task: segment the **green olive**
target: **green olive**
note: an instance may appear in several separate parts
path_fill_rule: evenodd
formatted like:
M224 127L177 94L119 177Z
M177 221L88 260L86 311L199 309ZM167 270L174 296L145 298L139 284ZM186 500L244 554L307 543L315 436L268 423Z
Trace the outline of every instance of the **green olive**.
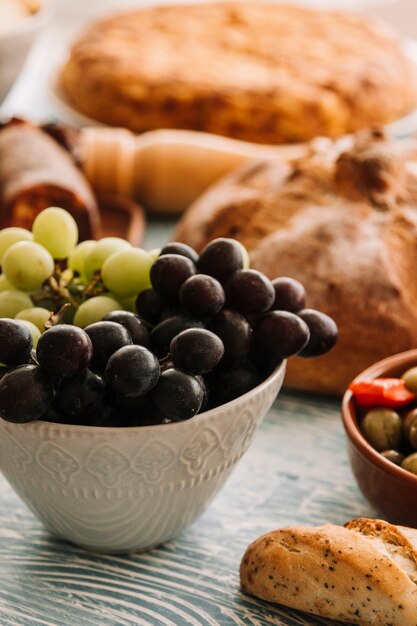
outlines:
M388 449L390 450L385 450L381 452L381 455L388 460L397 465L401 466L402 463L405 457L402 453L398 451L393 449Z
M404 433L406 437L407 438L408 438L409 432L411 427L415 420L417 420L417 408L413 408L415 409L410 410L405 416L403 420Z
M409 442L413 449L417 451L417 420L415 420L412 424L409 430L408 437Z
M401 418L394 410L379 408L381 409L373 409L367 412L361 423L360 427L363 434L367 440L376 450L381 451L392 449L398 449L401 443L403 426Z
M406 470L415 474L417 474L417 452L415 452L405 458L401 465L402 468Z
M404 381L406 387L412 392L417 394L417 367L414 367L407 370L407 371L403 373L402 378Z

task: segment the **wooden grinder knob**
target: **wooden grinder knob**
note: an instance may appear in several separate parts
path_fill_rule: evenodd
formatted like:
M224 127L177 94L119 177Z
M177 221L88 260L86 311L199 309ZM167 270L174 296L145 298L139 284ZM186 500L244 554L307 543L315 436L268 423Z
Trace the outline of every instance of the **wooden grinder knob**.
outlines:
M83 170L95 190L101 192L121 193L136 198L149 209L157 213L178 214L184 211L194 199L216 180L236 167L246 160L260 158L298 158L306 155L308 150L306 144L278 146L255 144L199 132L178 130L162 130L150 131L137 136L125 129L115 128L91 127L82 130L83 160Z

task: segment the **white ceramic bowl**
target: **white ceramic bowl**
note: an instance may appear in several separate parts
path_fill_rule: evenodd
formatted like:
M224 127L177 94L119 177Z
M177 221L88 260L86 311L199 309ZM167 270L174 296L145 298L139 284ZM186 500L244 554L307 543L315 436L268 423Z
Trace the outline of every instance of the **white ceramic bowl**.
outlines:
M281 387L285 372L285 361L258 387L229 403L201 414L188 421L163 425L125 428L91 427L49 423L38 421L27 424L14 424L0 420L0 466L7 480L32 511L54 535L66 539L90 550L109 553L141 551L172 538L189 525L205 510L251 442L256 428L268 411Z
M8 30L0 34L0 103L3 101L19 75L37 35L48 22L53 14L54 9L53 0L39 0L40 8L33 14L23 18Z

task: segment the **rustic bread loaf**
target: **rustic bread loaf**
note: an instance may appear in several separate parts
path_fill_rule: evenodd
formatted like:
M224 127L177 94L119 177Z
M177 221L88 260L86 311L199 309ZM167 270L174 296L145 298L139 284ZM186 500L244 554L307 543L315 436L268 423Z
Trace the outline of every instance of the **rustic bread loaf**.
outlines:
M340 331L339 344L328 354L313 360L289 359L285 385L294 388L318 392L340 394L359 372L381 358L417 346L417 285L414 269L417 265L417 142L389 142L376 132L358 135L350 146L327 143L313 147L306 158L291 162L266 161L248 164L214 186L193 205L179 223L173 237L200 249L211 239L221 236L238 238L251 252L251 266L265 273L271 278L282 275L292 276L304 284L308 293L307 307L320 309L335 319Z
M320 11L274 3L244 2L217 2L155 7L113 16L91 25L73 46L68 60L61 73L62 88L72 104L82 112L107 124L125 126L137 132L157 128L181 128L201 130L256 142L270 143L303 141L319 135L336 136L375 124L384 124L409 112L417 104L416 75L400 44L388 29L355 14Z
M241 584L244 590L260 598L321 616L365 626L417 626L417 530L391 525L381 520L356 519L342 527L329 524L317 527L297 527L272 531L255 540L247 549L240 566Z
M77 167L71 154L55 140L40 128L22 120L12 120L0 127L0 229L12 225L31 229L34 218L39 212L50 206L62 207L72 214L77 223L81 240L100 236L100 216L93 192L88 182Z

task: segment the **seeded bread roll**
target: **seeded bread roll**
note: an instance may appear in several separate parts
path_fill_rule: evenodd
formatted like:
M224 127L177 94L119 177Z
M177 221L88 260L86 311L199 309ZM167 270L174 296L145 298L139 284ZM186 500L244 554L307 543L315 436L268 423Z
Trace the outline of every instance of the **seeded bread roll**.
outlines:
M264 600L275 602L320 616L364 626L417 626L417 530L392 525L382 521L361 518L349 522L343 527L328 524L317 527L298 527L276 530L260 537L249 546L242 560L240 569L241 585L245 591Z

